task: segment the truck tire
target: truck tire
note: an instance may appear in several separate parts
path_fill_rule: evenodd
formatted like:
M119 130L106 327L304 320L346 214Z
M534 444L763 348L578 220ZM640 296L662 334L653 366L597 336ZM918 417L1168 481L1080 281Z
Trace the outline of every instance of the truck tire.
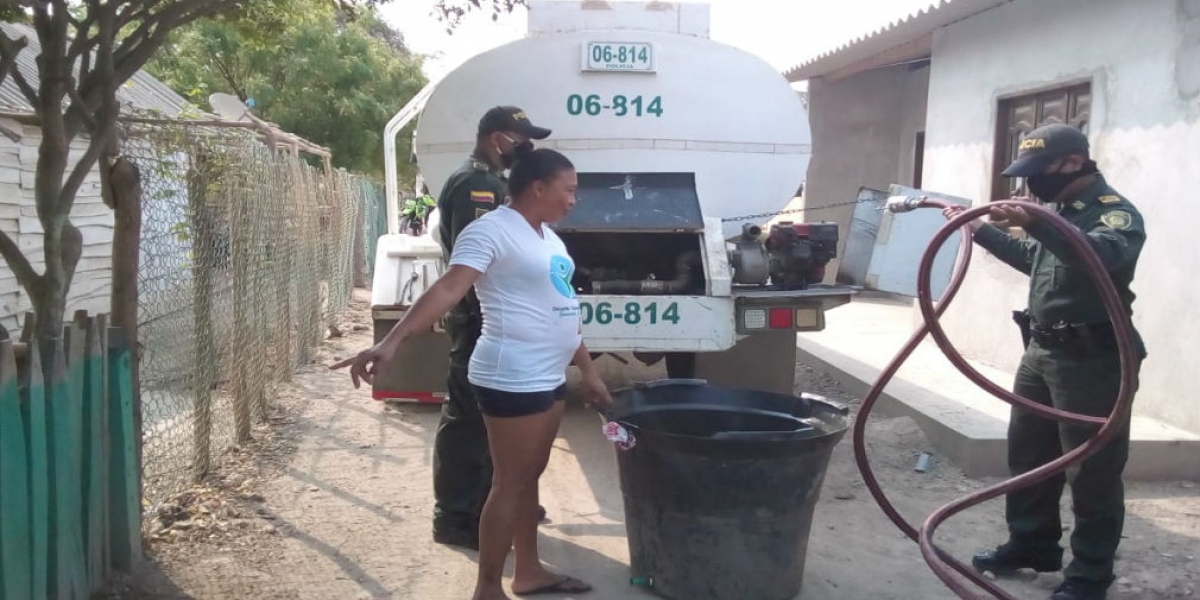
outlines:
M795 331L782 330L759 333L742 339L731 349L721 352L710 352L695 354L694 377L705 380L713 384L742 389L758 390L790 395L794 393L797 349Z

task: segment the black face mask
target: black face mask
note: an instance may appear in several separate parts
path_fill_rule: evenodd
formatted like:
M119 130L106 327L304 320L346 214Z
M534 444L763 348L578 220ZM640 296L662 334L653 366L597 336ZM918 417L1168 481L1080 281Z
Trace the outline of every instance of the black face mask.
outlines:
M526 140L515 145L510 153L501 153L500 157L502 164L505 169L510 169L518 158L527 154L533 150L535 145L530 141Z
M1026 178L1026 185L1030 192L1039 199L1048 203L1055 202L1061 192L1074 181L1080 178L1097 173L1098 169L1094 161L1088 159L1079 170L1073 173L1056 173L1040 174Z

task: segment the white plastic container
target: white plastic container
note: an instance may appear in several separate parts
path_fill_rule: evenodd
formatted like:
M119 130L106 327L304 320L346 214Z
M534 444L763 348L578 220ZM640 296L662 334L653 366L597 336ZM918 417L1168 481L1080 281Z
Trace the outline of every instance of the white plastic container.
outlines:
M442 249L429 235L415 236L407 234L382 235L378 243L372 289L372 306L407 308L437 280L444 268Z

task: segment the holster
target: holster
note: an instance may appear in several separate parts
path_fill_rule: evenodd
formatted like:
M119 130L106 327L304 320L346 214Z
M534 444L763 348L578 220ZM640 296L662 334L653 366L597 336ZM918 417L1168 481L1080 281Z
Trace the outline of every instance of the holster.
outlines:
M1012 311L1012 318L1017 325L1021 335L1023 347L1027 349L1031 341L1031 317L1027 309L1019 311Z

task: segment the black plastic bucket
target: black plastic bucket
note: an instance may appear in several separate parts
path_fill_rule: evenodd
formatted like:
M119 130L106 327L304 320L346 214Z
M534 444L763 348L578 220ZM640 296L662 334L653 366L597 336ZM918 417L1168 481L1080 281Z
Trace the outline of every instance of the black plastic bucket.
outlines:
M619 424L633 436L633 447L617 450L633 580L648 586L655 594L675 600L786 600L796 596L801 588L812 517L832 450L848 428L847 409L817 396L796 397L775 393L725 388L694 380L660 380L616 392L609 420Z

